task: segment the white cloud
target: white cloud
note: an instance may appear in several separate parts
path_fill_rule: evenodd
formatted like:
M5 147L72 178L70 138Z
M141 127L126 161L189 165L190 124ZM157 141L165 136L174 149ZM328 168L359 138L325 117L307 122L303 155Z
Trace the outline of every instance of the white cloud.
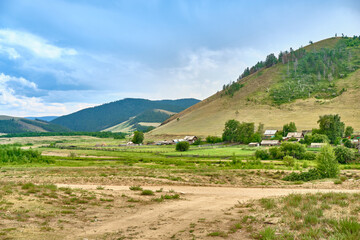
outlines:
M36 84L27 80L23 78L18 78L2 74L1 72L0 77L0 114L8 115L23 116L48 114L52 114L56 115L63 114L67 112L67 110L64 104L56 103L44 103L41 98L23 96L16 93L12 88L8 86L8 83L13 82L19 83L20 85L36 90L37 88Z
M48 43L47 41L39 37L29 33L7 29L0 29L0 44L2 44L4 49L10 49L6 51L10 51L9 56L14 56L19 57L19 54L15 55L11 54L16 52L14 48L20 47L25 49L31 52L32 54L42 58L57 59L68 55L70 56L78 54L76 50L69 48L61 48Z
M15 60L21 57L19 53L13 48L9 47L4 47L0 45L0 53L6 53L8 55L9 59L15 59Z

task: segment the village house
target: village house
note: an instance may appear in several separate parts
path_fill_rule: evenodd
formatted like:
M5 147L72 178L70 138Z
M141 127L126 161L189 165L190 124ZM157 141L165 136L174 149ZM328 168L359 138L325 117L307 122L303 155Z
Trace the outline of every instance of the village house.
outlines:
M280 145L280 141L278 140L262 140L261 142L261 146L276 146Z
M198 138L195 136L187 136L183 139L186 141L190 143L191 144L193 144Z
M328 144L326 143L311 143L310 148L321 148L326 145Z
M250 147L259 147L260 145L260 143L256 142L252 142L247 145Z
M266 139L270 139L276 136L274 135L279 131L277 130L265 130L264 134L264 138Z
M297 140L298 141L299 141L304 138L304 134L301 132L289 132L286 137L287 141L288 140L292 138L296 138Z

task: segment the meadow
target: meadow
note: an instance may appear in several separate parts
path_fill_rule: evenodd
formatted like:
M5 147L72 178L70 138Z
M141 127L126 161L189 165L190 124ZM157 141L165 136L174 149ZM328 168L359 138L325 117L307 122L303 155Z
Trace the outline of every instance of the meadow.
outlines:
M360 180L360 164L354 163L341 166L340 178L332 179L324 179L307 182L281 180L292 172L306 171L316 165L314 160L296 160L291 167L281 160L259 160L254 157L256 149L243 145L211 145L191 146L189 151L176 153L174 145L168 146L147 145L139 146L123 146L128 140L103 139L87 136L57 136L55 137L32 137L1 139L2 143L12 144L11 148L20 148L26 151L30 150L41 154L41 161L23 162L0 162L0 206L1 210L0 236L4 239L46 239L50 238L55 239L148 239L156 235L158 239L205 239L220 238L237 239L240 233L246 239L274 239L274 236L280 236L284 239L317 239L335 237L335 230L342 228L342 224L354 225L356 233L359 231L352 221L357 217L353 214L360 203L356 194ZM332 196L334 204L328 203L329 207L322 209L323 213L315 216L306 216L313 211L320 211L324 197L315 192L326 191L348 192L339 196ZM299 206L287 206L281 196L295 191L309 191L307 195L299 195ZM306 203L317 200L317 205L298 216L294 213ZM304 221L316 221L316 232L309 232ZM343 219L333 210L338 208L348 214L349 219ZM278 207L285 213L280 218L275 211ZM320 230L325 226L330 227L328 231ZM340 233L348 237L346 230ZM307 149L315 152L319 149Z

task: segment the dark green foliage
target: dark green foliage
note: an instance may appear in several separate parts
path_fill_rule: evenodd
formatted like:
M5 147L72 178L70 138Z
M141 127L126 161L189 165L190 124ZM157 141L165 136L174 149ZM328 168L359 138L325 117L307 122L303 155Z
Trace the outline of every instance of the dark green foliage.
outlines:
M330 143L335 143L337 140L337 138L341 138L343 136L345 124L341 121L341 117L337 114L335 115L324 115L319 118L318 122L320 130L320 133L324 134L329 137Z
M345 139L342 140L343 143L345 147L349 148L353 148L354 146L350 140L345 138Z
M234 120L230 120L225 123L225 128L223 134L223 141L233 142L237 142L246 144L250 143L253 137L255 128L254 123L245 123L247 122L239 123L238 121Z
M354 130L353 127L349 126L347 126L345 130L345 134L344 135L345 137L349 137L353 134Z
M124 139L126 135L125 133L117 132L119 133L105 132L27 132L23 133L18 133L2 135L0 137L1 138L24 137L28 137L47 136L91 136L101 138L109 138L120 139Z
M317 169L310 169L309 171L305 172L301 172L299 173L293 172L289 175L283 178L283 180L288 181L303 181L305 182L315 180L323 178Z
M257 151L256 149L255 155L256 159L267 160L268 160L270 156L267 150L258 149Z
M316 134L306 134L304 137L304 143L308 145L310 145L312 143L329 143L330 141L328 137L326 135L322 134L314 133Z
M343 146L339 146L334 149L334 150L336 158L337 161L342 164L346 164L349 163L355 159L355 155L353 151L350 149Z
M300 51L297 55L287 56L290 54L283 54L282 58L286 57L288 59L282 61L284 64L288 64L286 75L279 85L271 90L271 97L275 103L280 104L292 101L296 99L307 98L311 96L314 96L318 98L331 98L340 95L345 89L338 90L335 85L335 80L344 77L348 74L356 70L358 66L349 67L354 57L350 50L346 48L346 44L340 40L334 49L323 49L311 52Z
M353 47L360 46L360 35L359 37L355 36L354 36L351 38L347 37L343 38L343 40L347 47Z
M3 133L7 133L11 134L22 133L31 131L27 124L31 126L39 127L45 131L52 132L69 132L71 131L67 128L63 127L62 126L46 122L47 121L31 120L23 118L18 119L0 120L0 132Z
M48 163L51 162L42 157L40 152L31 149L27 150L20 149L20 148L9 145L0 145L0 163L24 164L27 163L39 163L44 162Z
M284 152L279 148L281 147L273 147L269 149L269 151L271 159L281 159L285 156Z
M200 138L196 139L192 145L200 145L202 142L202 138L198 137Z
M316 168L319 172L323 178L336 178L340 172L338 164L333 148L329 145L322 147L320 153L319 152L316 159L317 161L317 166Z
M100 131L107 128L128 120L131 117L133 117L152 109L161 109L173 112L179 112L199 102L199 100L193 99L166 100L154 101L143 99L132 99L129 98L101 105L96 107L84 109L80 111L64 116L55 119L50 122L65 126L75 131Z
M308 160L315 160L316 158L316 154L312 152L308 151L309 152L305 152L303 156L303 159Z
M254 134L253 135L251 141L252 142L256 142L260 143L262 141L262 137L260 133L256 133Z
M184 141L180 142L179 141L176 145L176 151L188 151L190 146L190 144L188 142Z
M225 85L223 87L223 94L228 95L232 97L233 97L234 93L239 90L245 85L238 82L232 82L231 84Z
M289 124L285 124L283 127L283 136L285 136L286 137L289 132L296 132L297 130L296 126L294 122L290 122Z
M240 122L239 122L235 120L228 120L225 124L225 129L224 129L222 137L223 141L232 142L237 142L238 140Z
M143 132L136 131L135 130L134 135L132 139L132 142L136 144L138 144L143 143L144 137L144 136Z
M275 55L273 53L269 55L266 57L265 64L265 66L268 68L276 64L278 61Z
M285 142L283 142L280 147L280 151L283 152L284 156L291 156L298 159L303 159L304 155L306 151L305 146L299 143Z
M213 136L209 136L207 137L206 138L206 142L208 143L215 144L213 143L218 143L222 142L222 138L221 137Z

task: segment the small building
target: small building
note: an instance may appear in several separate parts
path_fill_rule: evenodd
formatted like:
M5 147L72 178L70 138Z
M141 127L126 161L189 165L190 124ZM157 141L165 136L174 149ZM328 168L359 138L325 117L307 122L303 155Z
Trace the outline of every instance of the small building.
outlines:
M276 136L274 135L279 131L277 130L265 130L264 135L265 139L270 139Z
M298 141L304 138L304 134L301 132L289 132L286 137L286 139L296 138L297 140Z
M262 140L261 142L261 146L276 146L280 145L280 141L278 140Z
M259 147L260 145L260 143L256 142L252 142L247 145L250 147Z
M132 141L128 141L130 142L127 142L126 146L127 144L127 146L134 145L134 143Z
M184 141L186 141L190 143L191 144L195 142L198 138L195 136L185 136L184 139Z
M328 144L326 143L311 143L310 148L321 148L326 145Z

